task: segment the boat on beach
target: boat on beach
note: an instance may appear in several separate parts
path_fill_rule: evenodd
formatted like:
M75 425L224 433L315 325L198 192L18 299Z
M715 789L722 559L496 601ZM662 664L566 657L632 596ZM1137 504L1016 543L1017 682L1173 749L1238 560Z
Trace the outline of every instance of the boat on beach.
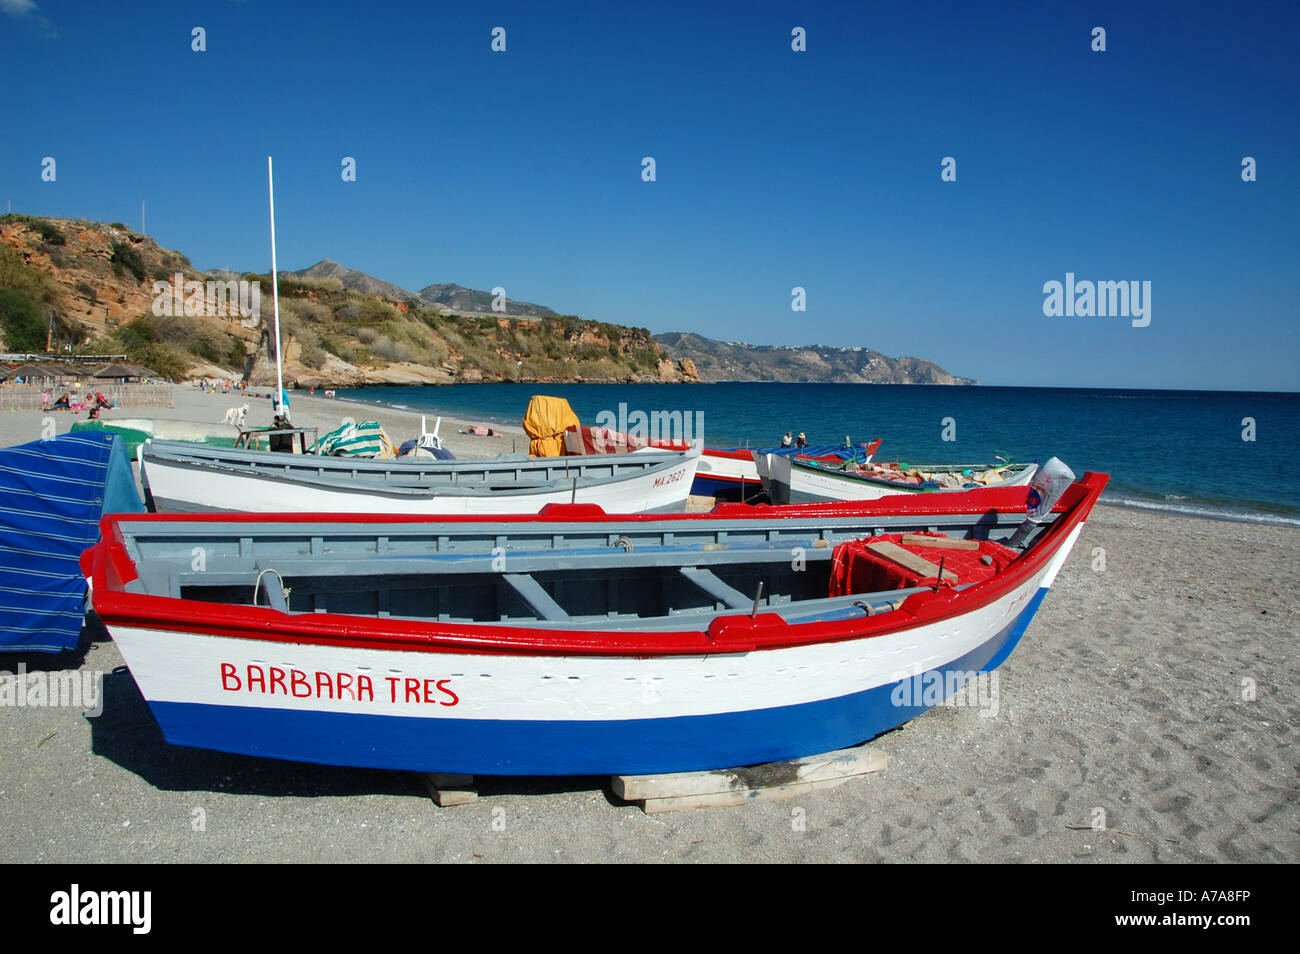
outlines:
M141 418L100 418L74 422L71 426L71 432L104 432L115 433L122 438L125 451L129 458L135 459L139 446L153 439L158 439L225 447L235 447L241 433L240 428L229 424L176 420Z
M815 459L848 463L869 461L882 441L878 439L868 444L854 445L850 444L800 448L782 447L760 449L738 448L705 448L691 493L729 501L745 502L763 498L768 490L765 478L769 472L771 457L806 456ZM769 497L764 502L778 503Z
M482 460L401 459L381 460L252 450L153 440L140 449L141 479L151 509L167 512L361 512L416 515L479 514L529 514L555 503L590 503L616 513L669 512L683 511L699 457L698 450L566 458L506 457Z
M725 504L706 514L611 516L592 506L550 506L535 516L419 518L347 514L111 515L101 521L102 540L81 557L98 611L169 743L279 759L428 772L511 775L616 774L700 770L794 758L854 745L906 722L1006 658L1018 642L1077 539L1108 478L1091 473L1046 495L1024 486L791 508Z
M767 502L764 478L768 458L773 455L803 455L821 459L843 461L868 461L880 443L879 439L869 444L855 445L830 445L803 448L779 447L761 449L704 447L690 493L727 502ZM681 449L689 445L679 440L652 440L606 428L578 425L564 431L565 454L575 456L633 452L657 449Z
M872 500L891 495L908 495L963 491L988 487L1028 485L1037 470L1037 464L1002 462L967 465L914 465L903 463L879 463L830 457L768 455L765 460L755 460L771 503L786 504L824 501Z

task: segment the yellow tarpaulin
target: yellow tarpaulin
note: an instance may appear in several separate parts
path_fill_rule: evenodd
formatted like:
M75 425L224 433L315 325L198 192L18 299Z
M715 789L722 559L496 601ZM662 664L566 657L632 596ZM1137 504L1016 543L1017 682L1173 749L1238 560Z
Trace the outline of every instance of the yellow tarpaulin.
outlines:
M523 419L523 426L530 439L529 456L540 457L558 457L564 454L564 433L569 427L579 427L579 420L566 399L535 394L531 399Z

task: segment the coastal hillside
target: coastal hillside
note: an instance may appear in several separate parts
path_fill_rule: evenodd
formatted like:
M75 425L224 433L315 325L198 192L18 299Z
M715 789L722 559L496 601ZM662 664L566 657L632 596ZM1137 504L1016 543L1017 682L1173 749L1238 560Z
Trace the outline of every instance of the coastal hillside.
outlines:
M451 284L430 284L416 293L328 259L301 271L280 273L281 327L286 383L317 387L470 382L602 382L762 381L974 384L920 358L892 358L864 348L778 347L721 342L688 332L651 336L650 331L566 315L534 303L506 300L504 312L492 311L493 293ZM198 270L181 254L122 224L8 214L0 217L0 330L6 352L122 355L168 379L243 376L256 385L272 384L275 376L269 274ZM224 298L212 303L214 282L260 288L260 321Z
M245 375L256 385L272 384L275 378L270 274L199 271L182 255L119 223L0 215L0 327L7 352L61 352L121 354L169 379ZM321 262L313 275L282 273L279 291L286 382L307 387L474 382L668 382L697 380L690 363L668 359L646 330L561 315L531 316L460 311L445 303L430 303L397 287L331 262ZM207 308L204 290L217 281L260 283L260 321L245 316L229 301ZM179 274L183 289L194 288L196 308L189 307L187 291L156 295L157 282L174 286Z
M654 335L655 342L673 359L690 359L702 382L737 381L773 381L807 383L881 383L971 385L978 383L972 379L952 375L932 361L911 357L892 358L867 348L819 346L759 346L742 343L717 341L687 331Z

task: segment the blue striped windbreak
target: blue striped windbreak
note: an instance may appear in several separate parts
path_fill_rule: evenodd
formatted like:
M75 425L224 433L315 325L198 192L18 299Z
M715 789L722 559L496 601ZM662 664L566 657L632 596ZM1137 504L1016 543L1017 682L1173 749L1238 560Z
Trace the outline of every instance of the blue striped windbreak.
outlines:
M144 510L119 438L110 433L77 433L0 450L0 651L55 652L77 646L88 592L78 561L82 552L98 540L98 522L103 512L140 512Z

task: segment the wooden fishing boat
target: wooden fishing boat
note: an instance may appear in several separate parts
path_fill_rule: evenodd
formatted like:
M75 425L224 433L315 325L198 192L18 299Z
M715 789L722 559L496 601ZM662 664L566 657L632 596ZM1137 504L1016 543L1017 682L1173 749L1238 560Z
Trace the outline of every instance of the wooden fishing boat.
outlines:
M210 447L176 442L152 441L140 449L142 480L151 509L170 512L239 511L272 512L363 512L417 515L535 513L550 503L591 503L615 513L683 511L699 457L699 450L571 458L500 458L485 460L374 460Z
M159 439L224 447L234 447L241 433L239 428L229 424L159 419L102 418L73 422L71 432L108 432L118 434L123 440L126 453L130 459L136 458L138 447L152 439Z
M796 448L782 447L759 449L734 448L728 449L705 448L697 472L692 494L712 496L721 500L743 502L758 499L774 503L779 502L766 497L771 457L805 456L814 459L845 463L869 461L882 440L878 439L868 444Z
M94 601L169 743L326 764L474 774L600 774L698 770L800 757L859 743L915 717L979 673L999 666L1021 637L1075 542L1108 477L1089 473L1028 516L1026 487L780 508L726 504L707 514L609 516L590 506L556 506L534 516L422 519L352 515L115 515L102 519L102 541L81 558Z
M767 472L767 459L772 455L802 455L820 459L844 461L851 460L868 461L880 443L879 439L869 444L796 448L782 447L760 449L704 447L690 493L732 502L767 502L764 477ZM652 440L601 427L576 426L564 431L565 455L593 455L642 451L650 449L683 449L689 445L681 440Z
M892 495L910 495L940 492L958 492L985 487L1028 485L1037 470L1037 464L1000 462L971 465L916 465L893 463L875 463L824 457L770 455L759 465L760 473L765 470L764 485L773 504L785 504L824 501L870 500Z

